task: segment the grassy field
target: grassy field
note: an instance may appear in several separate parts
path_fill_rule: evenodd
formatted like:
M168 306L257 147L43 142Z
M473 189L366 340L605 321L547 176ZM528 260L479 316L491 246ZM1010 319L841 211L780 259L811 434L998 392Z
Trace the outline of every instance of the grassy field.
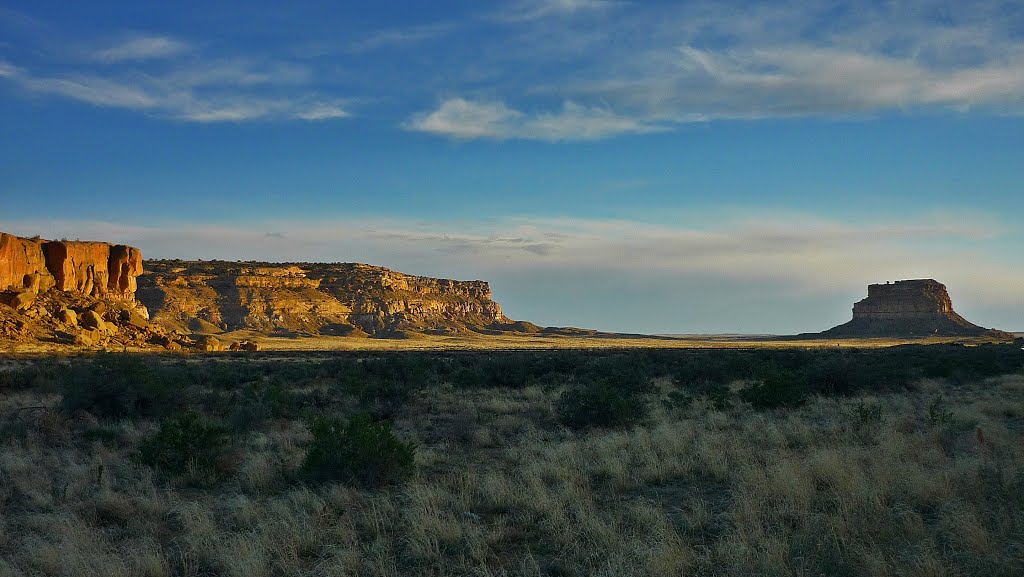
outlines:
M473 333L444 336L438 335L416 334L409 339L326 336L270 336L254 331L238 330L214 335L224 343L247 340L257 342L263 350L297 352L336 351L468 351L588 349L633 349L668 348L691 349L767 348L774 349L797 348L873 348L912 344L933 344L956 343L977 344L990 343L992 339L963 337L822 339L739 335L715 336L710 335L656 336L607 334L600 336L586 336L527 334L488 335ZM61 354L97 351L95 347L81 347L38 341L0 341L0 354L16 355ZM110 351L152 352L153 351L113 344L107 347Z
M825 348L829 347L862 348L888 347L904 344L936 344L956 342L989 342L985 339L938 337L923 339L868 338L860 339L804 339L694 336L674 337L613 336L597 337L514 335L465 335L447 336L421 335L414 339L379 339L332 337L291 338L258 336L241 333L237 337L258 341L265 350L293 351L426 350L478 350L590 349L695 348Z
M933 345L874 349L808 350L660 350L366 353L158 356L108 354L67 359L18 357L0 365L0 575L240 575L466 575L493 576L859 575L867 576L1024 575L1024 356L1018 347Z

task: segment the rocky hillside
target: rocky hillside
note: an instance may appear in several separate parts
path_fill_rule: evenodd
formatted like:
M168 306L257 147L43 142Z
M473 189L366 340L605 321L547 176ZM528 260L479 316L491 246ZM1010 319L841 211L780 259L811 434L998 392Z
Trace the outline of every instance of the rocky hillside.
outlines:
M148 322L148 311L135 300L136 279L142 272L142 257L138 248L101 242L57 241L21 237L0 233L0 343L47 343L55 345L145 347L166 346L171 348L194 345L193 341L182 335L174 335Z
M868 297L854 304L852 320L819 334L828 337L880 337L973 336L1012 337L1007 333L981 327L971 323L955 312L946 288L941 282L931 279L897 281L893 283L868 285Z
M468 331L483 332L515 329L492 298L490 286L484 281L458 281L408 275L381 267L351 263L310 263L288 264L169 260L165 261L146 261L146 273L140 277L137 298L149 309L153 321L169 329L190 332L212 332L245 329L274 334L314 334L389 337L404 337L413 333L450 334Z

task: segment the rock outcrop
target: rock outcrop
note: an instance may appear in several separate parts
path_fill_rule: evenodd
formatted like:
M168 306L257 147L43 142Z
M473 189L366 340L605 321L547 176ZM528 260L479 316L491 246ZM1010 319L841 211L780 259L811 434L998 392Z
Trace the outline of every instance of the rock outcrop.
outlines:
M987 336L999 337L1008 334L978 326L969 322L954 311L946 287L934 279L899 280L894 283L868 285L868 297L854 304L852 320L819 334L828 337L866 337Z
M47 268L45 255L43 247L46 241L37 238L33 239L22 238L0 232L0 291L9 290L18 290L26 288L26 281L34 284L38 281L38 287L35 292L44 291L54 286L54 278Z
M185 334L171 335L161 327L149 323L147 310L135 300L136 279L142 272L142 258L138 248L101 242L53 241L36 238L22 238L0 232L0 347L47 343L51 346L74 345L87 347L148 348L172 343L192 344Z
M489 285L482 281L460 281L408 275L380 267L354 263L309 263L293 264L162 261L146 261L147 273L139 278L138 298L152 314L152 320L172 330L211 325L222 330L249 329L266 333L277 333L393 337L412 332L439 334L489 330L511 324L493 298Z
M136 279L142 272L142 262L141 253L137 248L100 242L66 241L50 241L37 238L27 239L0 232L0 291L15 291L28 290L36 294L55 288L60 291L81 293L87 296L117 298L130 301L135 299Z

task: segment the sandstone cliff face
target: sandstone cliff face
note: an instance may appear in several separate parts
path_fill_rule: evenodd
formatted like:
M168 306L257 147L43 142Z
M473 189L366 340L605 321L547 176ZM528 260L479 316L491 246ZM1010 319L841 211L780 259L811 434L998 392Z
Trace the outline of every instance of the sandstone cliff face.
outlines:
M31 275L37 275L40 280L39 290L45 291L54 285L54 278L47 269L43 246L45 241L38 239L26 239L0 232L0 291L12 289L16 290L26 288L27 280L30 284L32 279L25 279Z
M142 274L142 256L139 249L123 245L114 245L110 249L108 272L109 276L108 292L118 297L132 300L137 289L137 277Z
M877 337L952 336L999 336L999 332L974 325L955 312L946 288L941 282L931 279L897 281L893 283L868 285L868 297L854 304L852 321L820 333L825 336Z
M51 241L36 238L26 239L0 232L0 348L46 343L50 346L114 347L120 350L130 347L143 349L158 346L190 344L185 335L168 336L166 331L148 323L148 311L135 300L136 279L142 272L141 251L132 247L101 242Z
M136 288L136 279L142 272L141 252L137 248L100 242L62 241L50 241L39 239L26 239L0 232L0 290L17 290L29 288L36 292L44 292L50 288L81 293L88 296L118 298L133 301Z
M140 277L138 297L151 311L154 321L175 328L195 326L197 321L214 324L225 331L244 328L267 332L295 332L315 334L393 336L405 332L452 333L510 323L492 297L488 283L480 281L457 281L408 275L380 267L354 263L285 265L212 262L148 261L148 273Z

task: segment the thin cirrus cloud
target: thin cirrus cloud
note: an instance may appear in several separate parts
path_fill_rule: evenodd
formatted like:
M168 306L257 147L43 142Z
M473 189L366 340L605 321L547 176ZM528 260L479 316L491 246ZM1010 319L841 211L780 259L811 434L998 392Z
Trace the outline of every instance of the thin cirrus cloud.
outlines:
M91 59L104 65L71 71L40 73L0 60L0 75L30 94L56 96L97 106L145 112L157 116L198 123L241 122L256 120L291 119L307 121L323 121L350 117L344 99L322 94L315 88L313 71L307 65L270 59L234 58L190 58L191 48L184 42L162 36L134 37L125 42L94 51Z
M19 73L18 69L10 63L0 60L0 78L5 78L12 77Z
M1017 1L967 0L953 4L932 0L896 3L811 1L650 3L606 0L510 0L495 7L446 14L443 21L425 20L361 31L353 40L296 37L284 42L343 45L327 59L323 54L287 58L212 54L214 45L158 33L133 33L85 51L87 57L56 63L32 59L59 49L25 50L21 59L6 54L0 64L0 79L29 92L193 122L237 122L266 119L320 121L350 117L350 102L398 102L390 125L452 139L513 139L558 142L587 141L678 129L689 123L719 120L815 117L867 117L883 114L1024 113L1024 10ZM354 98L338 96L338 82L350 83Z
M165 58L189 51L190 47L184 42L164 36L139 36L102 49L97 50L92 54L96 60L108 63L130 61L135 61Z
M502 99L477 100L454 91L435 108L412 114L405 127L457 139L488 138L559 140L601 138L718 119L753 119L805 117L860 117L888 113L1024 113L1024 10L1006 2L965 2L954 7L934 2L836 5L829 2L788 2L748 5L699 2L662 6L580 1L514 3L508 10L524 17L505 19L513 35L494 41L494 50L479 52L491 69L512 71L507 80L499 73L489 84L467 83L466 93L502 94ZM583 110L601 110L602 116L616 119L595 132L567 130L568 125L587 126L586 119L559 110L561 102L571 102ZM514 44L517 49L502 49L501 42Z
M494 14L495 19L511 22L527 22L552 17L564 17L589 12L598 12L610 9L623 3L613 0L520 0L509 5Z
M412 26L404 28L386 29L377 31L351 44L347 50L352 53L360 53L387 48L400 48L438 38L447 34L457 28L455 23L445 22L433 24Z
M645 95L660 94L660 101L648 103L651 113L669 117L682 112L698 112L708 118L833 115L940 106L956 109L994 105L1018 105L1024 101L1024 58L1017 58L958 69L935 69L912 60L840 49L804 46L774 47L717 52L681 45L674 57L633 76L608 80L589 88L606 97L643 106Z
M583 106L569 101L563 103L559 111L529 114L510 108L502 102L472 101L460 98L454 98L443 101L436 110L414 116L403 126L408 130L452 137L458 139L524 139L554 141L594 140L627 133L639 134L665 130L662 126L644 120L619 116L607 108Z

